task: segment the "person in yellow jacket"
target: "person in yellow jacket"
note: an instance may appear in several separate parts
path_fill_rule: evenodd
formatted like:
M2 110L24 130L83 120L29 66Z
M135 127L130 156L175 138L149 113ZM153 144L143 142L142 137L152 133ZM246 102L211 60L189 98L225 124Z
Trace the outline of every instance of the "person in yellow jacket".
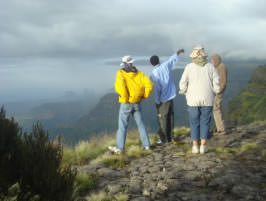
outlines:
M153 88L153 84L151 80L142 72L137 70L133 64L134 60L129 56L123 56L121 65L123 68L118 71L116 77L115 85L115 89L119 96L120 107L119 116L118 129L116 139L116 146L114 147L110 146L109 149L113 152L118 154L124 151L126 136L130 114L134 117L139 131L143 147L147 150L150 149L150 143L148 135L143 121L143 117L140 103L142 100L147 99L150 95Z

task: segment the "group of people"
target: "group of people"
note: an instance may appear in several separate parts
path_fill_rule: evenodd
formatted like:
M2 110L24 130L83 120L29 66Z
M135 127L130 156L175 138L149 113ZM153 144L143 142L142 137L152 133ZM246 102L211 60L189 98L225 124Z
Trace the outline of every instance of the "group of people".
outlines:
M115 89L119 96L120 107L119 116L118 129L116 139L116 146L110 146L108 149L117 154L123 153L125 145L129 119L131 115L134 117L140 134L142 145L146 150L150 150L150 142L148 134L144 124L141 106L141 101L149 97L154 88L155 94L155 103L157 111L159 128L158 134L160 138L156 143L161 144L168 143L173 141L174 116L174 106L173 101L176 96L176 88L171 75L171 71L178 61L180 54L184 53L184 49L180 49L166 61L161 64L159 57L155 55L150 58L150 64L154 67L150 77L147 76L133 65L134 61L129 55L122 58L121 69L117 72L115 84ZM179 94L185 95L188 107L189 119L191 131L191 138L193 143L192 148L192 153L199 153L203 154L207 152L207 140L211 137L210 126L213 113L216 126L215 135L222 135L226 134L225 127L222 115L222 99L226 87L227 77L227 73L226 66L222 63L220 55L216 54L211 57L211 63L209 63L204 48L200 46L196 46L190 55L192 62L186 66L179 82Z

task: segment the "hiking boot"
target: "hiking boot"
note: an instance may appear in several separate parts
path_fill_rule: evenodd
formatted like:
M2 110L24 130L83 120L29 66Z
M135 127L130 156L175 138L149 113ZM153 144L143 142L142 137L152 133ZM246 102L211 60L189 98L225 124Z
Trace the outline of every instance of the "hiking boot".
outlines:
M113 146L109 146L108 149L113 153L117 154L121 154L122 152L122 150L118 149L118 148Z
M199 153L199 149L198 146L192 146L192 153L194 154L198 154Z
M201 145L200 148L200 154L203 154L207 152L207 146L205 145Z
M222 135L226 135L226 131L217 131L212 134L215 136Z

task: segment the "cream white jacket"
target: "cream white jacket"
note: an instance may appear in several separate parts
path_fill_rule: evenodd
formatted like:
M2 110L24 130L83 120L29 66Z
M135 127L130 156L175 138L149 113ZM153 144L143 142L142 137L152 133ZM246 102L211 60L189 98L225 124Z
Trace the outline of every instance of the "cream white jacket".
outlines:
M179 93L181 94L185 94L188 106L213 106L214 98L215 94L219 93L220 89L219 82L219 77L217 72L215 68L212 64L208 63L203 67L198 65L194 63L191 63L186 66L181 78L179 85L180 90Z

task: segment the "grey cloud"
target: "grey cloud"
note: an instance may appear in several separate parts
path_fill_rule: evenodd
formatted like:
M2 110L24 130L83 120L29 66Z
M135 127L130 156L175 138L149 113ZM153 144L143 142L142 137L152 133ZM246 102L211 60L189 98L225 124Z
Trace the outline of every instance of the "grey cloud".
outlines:
M27 56L46 57L94 57L119 56L127 53L135 55L149 55L155 53L166 55L179 47L183 47L189 50L195 45L202 44L211 52L219 52L229 58L264 58L263 52L266 52L266 42L264 36L266 31L265 24L264 0L259 0L255 2L251 0L227 0L221 1L205 0L201 1L191 0L181 2L172 0L156 1L148 0L144 1L138 0L133 1L107 0L98 1L94 0L87 1L83 0L78 1L70 0L60 1L48 0L44 1L38 0L12 0L0 2L3 11L0 15L0 57L23 57ZM249 50L256 48L257 52Z

